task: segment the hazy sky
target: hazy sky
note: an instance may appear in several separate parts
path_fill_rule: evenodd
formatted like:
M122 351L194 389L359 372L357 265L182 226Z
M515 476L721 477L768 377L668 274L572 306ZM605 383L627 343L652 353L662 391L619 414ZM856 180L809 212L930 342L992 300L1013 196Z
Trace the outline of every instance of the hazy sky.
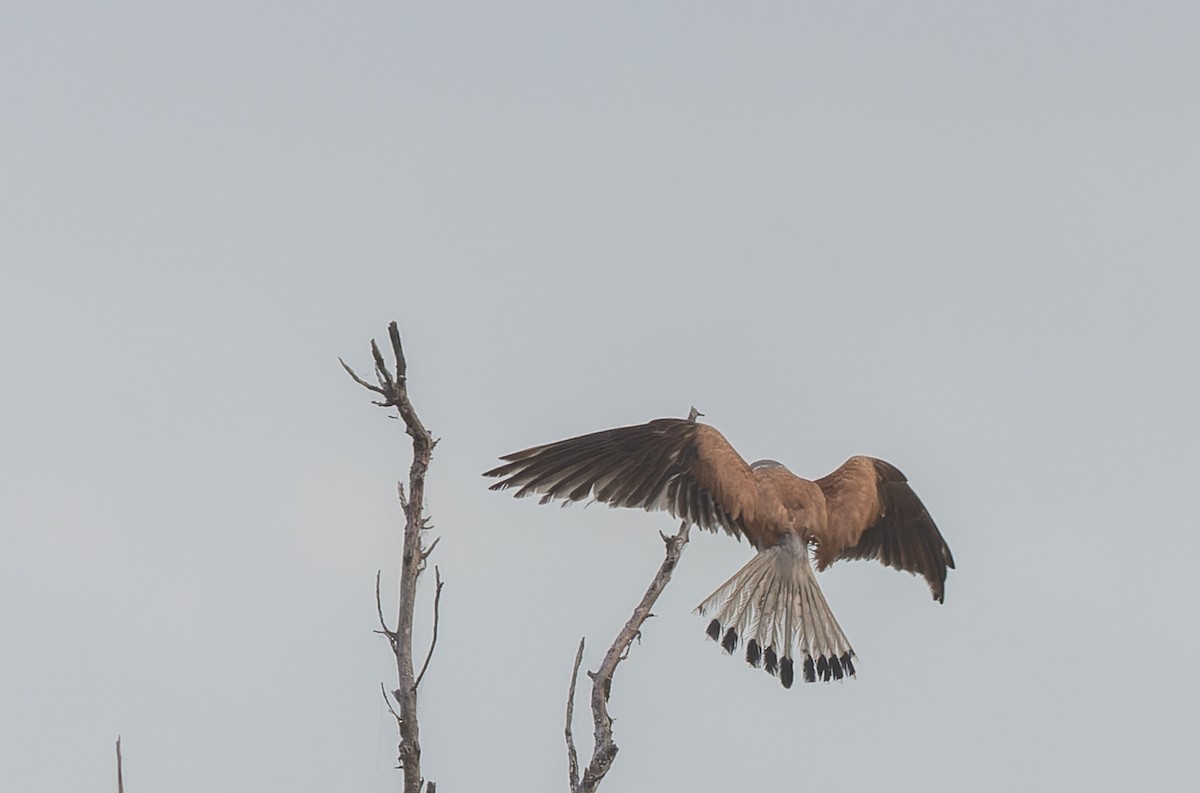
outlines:
M488 492L480 475L502 452L699 407L747 458L775 457L802 475L821 476L854 452L884 457L903 469L938 521L958 563L938 607L921 580L868 563L843 564L820 576L831 606L858 653L858 680L788 690L710 644L692 608L750 557L749 546L697 532L640 643L618 673L611 705L620 753L602 790L1194 790L1200 642L1196 613L1200 248L1200 8L1194 3L236 3L10 2L0 5L0 333L5 371L0 387L0 790L114 791L113 740L123 734L128 793L396 791L395 734L378 689L395 679L386 642L373 633L375 570L392 602L409 438L340 371L337 356L369 372L368 341L397 319L408 348L412 398L439 443L428 485L444 587L440 642L421 692L425 771L445 791L566 790L562 707L579 636L592 669L657 568L670 517L594 507L561 510ZM418 647L428 638L431 579L418 617ZM591 730L583 704L576 727L586 756Z

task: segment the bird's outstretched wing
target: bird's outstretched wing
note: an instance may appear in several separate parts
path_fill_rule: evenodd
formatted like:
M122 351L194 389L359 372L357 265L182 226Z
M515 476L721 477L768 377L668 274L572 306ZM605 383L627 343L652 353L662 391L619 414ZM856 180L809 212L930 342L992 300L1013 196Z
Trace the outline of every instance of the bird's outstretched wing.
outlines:
M752 519L758 493L750 467L718 431L707 425L681 419L660 419L644 424L606 430L535 447L503 456L504 464L483 474L501 479L490 490L517 488L516 498L539 493L543 504L555 499L568 503L593 498L608 505L664 511L709 530L721 529L738 538L744 533L744 520Z
M908 484L903 473L886 461L856 455L832 473L816 481L825 494L828 513L828 536L820 539L817 554L819 568L823 569L838 559L875 559L887 566L924 576L935 600L944 602L944 584L948 568L955 568L951 552L928 511Z

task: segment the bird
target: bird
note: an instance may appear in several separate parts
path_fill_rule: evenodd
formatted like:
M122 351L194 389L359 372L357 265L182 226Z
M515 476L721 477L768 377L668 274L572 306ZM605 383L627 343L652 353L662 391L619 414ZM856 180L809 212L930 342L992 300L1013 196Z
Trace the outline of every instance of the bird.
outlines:
M776 460L766 459L748 463L716 428L697 420L703 415L693 405L687 418L660 418L641 424L604 430L528 448L501 457L502 464L483 474L499 480L489 490L516 489L515 496L541 495L540 503L594 501L613 506L664 512L704 529L746 539L757 552L745 565L701 603L695 612L711 618L705 633L731 655L742 643L747 663L778 676L785 689L792 686L798 665L804 682L840 680L856 676L855 653L830 608L814 574L838 561L866 559L925 578L934 600L943 604L947 570L955 567L951 552L930 514L899 469L882 459L853 455L831 473L815 480L802 479Z

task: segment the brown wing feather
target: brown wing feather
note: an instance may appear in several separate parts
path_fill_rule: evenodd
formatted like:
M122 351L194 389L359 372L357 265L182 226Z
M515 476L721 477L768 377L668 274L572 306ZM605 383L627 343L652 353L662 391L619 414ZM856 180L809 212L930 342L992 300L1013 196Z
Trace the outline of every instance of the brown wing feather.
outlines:
M853 457L831 474L816 481L826 495L829 518L829 542L818 549L818 561L822 569L838 559L874 559L889 567L922 575L928 583L934 599L944 602L944 584L948 568L954 568L953 557L937 526L901 471L885 461L867 457Z
M661 510L709 530L722 529L735 536L742 536L745 520L752 515L757 492L750 468L718 431L709 426L682 419L659 419L645 424L606 430L531 448L501 457L506 463L483 474L501 478L490 490L517 488L516 498L539 493L543 504L555 499L568 503L590 498L614 506Z

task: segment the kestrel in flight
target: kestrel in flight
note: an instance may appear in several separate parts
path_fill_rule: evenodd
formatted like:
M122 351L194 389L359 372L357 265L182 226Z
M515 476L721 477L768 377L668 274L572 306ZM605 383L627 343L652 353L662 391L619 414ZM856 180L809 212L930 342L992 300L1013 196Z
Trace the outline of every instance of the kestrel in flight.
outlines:
M798 659L805 682L854 676L854 652L833 615L818 584L809 555L819 571L842 559L876 559L884 565L925 577L934 599L942 603L947 569L955 567L951 552L928 512L896 466L868 456L853 456L831 473L814 481L798 477L777 461L761 460L748 465L716 428L695 421L700 414L693 408L688 419L657 419L644 424L606 430L526 449L502 457L504 464L484 474L501 479L491 489L517 488L514 496L541 495L541 502L594 500L614 506L661 510L704 529L746 538L759 552L740 570L699 605L697 612L713 616L706 632L730 654L744 641L746 661L779 676L784 687L791 687Z

